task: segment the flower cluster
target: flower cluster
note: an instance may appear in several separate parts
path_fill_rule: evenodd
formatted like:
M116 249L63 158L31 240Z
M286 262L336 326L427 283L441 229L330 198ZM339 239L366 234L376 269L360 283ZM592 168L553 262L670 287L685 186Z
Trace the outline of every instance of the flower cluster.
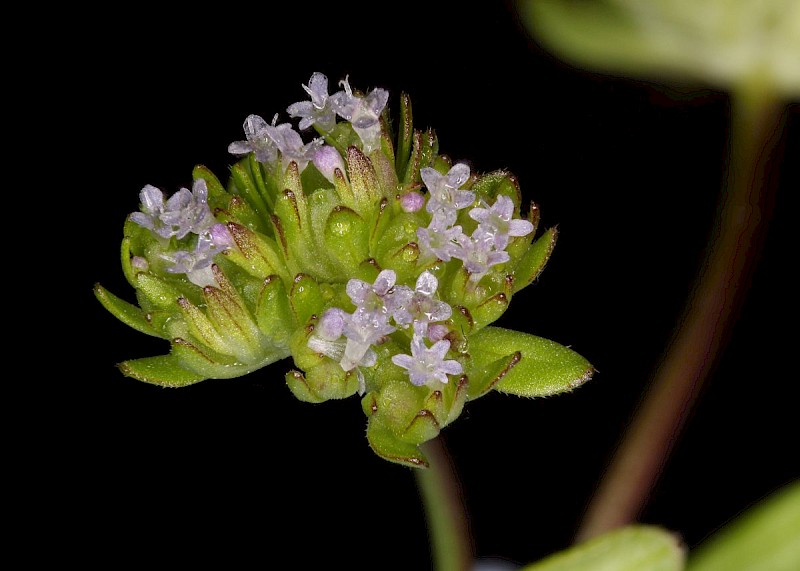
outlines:
M123 241L123 271L136 292L137 306L96 285L94 294L108 310L131 327L170 341L169 354L126 361L119 365L124 374L157 385L177 387L212 378L236 378L290 356L296 366L284 376L295 397L310 403L359 395L368 423L367 438L374 451L388 460L418 467L428 463L418 446L459 416L465 403L494 390L525 396L541 396L571 389L590 377L593 369L580 355L552 341L490 325L504 313L513 295L537 279L555 245L556 233L552 228L534 241L539 211L533 203L523 218L518 180L504 170L481 175L439 153L435 132L413 129L410 99L402 93L397 133L388 117L388 91L378 88L365 93L354 91L345 77L338 92L329 95L327 76L315 72L303 88L310 99L289 105L285 111L299 122L297 131L276 114L270 123L253 114L244 121L244 139L230 144L227 150L237 158L226 186L202 165L194 169L192 191L182 188L166 200L161 190L147 184L140 192L140 210L128 216ZM313 128L318 136L307 142L301 132Z

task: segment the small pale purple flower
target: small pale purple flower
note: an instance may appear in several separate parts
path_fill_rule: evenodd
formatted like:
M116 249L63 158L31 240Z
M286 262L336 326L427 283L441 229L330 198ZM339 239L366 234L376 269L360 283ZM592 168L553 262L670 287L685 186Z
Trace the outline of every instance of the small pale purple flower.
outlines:
M453 211L465 208L471 205L475 199L475 192L458 189L469 179L470 173L469 166L463 163L458 163L449 170L447 174L443 175L433 168L427 167L421 169L420 174L429 194L426 210L431 213L441 209Z
M428 385L439 383L447 384L449 375L463 374L462 364L455 360L444 360L450 346L450 341L445 339L435 342L429 349L421 336L414 335L410 345L412 355L400 354L392 356L392 362L398 366L407 370L411 383L417 386Z
M419 246L424 257L434 257L447 263L458 251L458 243L462 234L461 225L451 226L455 219L454 213L446 210L438 210L433 213L431 222L427 228L418 228L416 232Z
M347 340L342 338L345 323L349 315L341 309L333 307L325 311L320 318L318 323L308 341L308 347L314 351L330 358L340 363L343 357Z
M235 141L228 146L228 152L234 155L241 156L249 154L251 152L255 153L256 159L263 164L270 164L274 162L277 157L277 148L273 141L268 137L267 132L268 123L260 116L251 114L245 120L243 126L246 138L244 141ZM277 118L276 114L273 125Z
M191 282L201 287L208 285L216 285L216 281L211 270L214 256L233 246L235 242L224 224L218 223L199 234L195 248L191 251L181 250L175 252L160 254L163 259L172 262L172 266L168 267L167 271L171 273L185 273Z
M469 216L478 222L481 227L494 236L494 245L497 250L504 250L508 244L509 237L516 236L524 236L533 231L533 226L530 221L512 218L514 213L514 203L510 197L503 195L498 195L493 206L489 207L485 203L469 211Z
M198 179L194 181L192 191L182 188L168 199L165 204L162 191L151 185L146 185L140 193L141 207L141 212L131 213L130 218L137 224L152 231L159 236L167 239L174 236L181 239L190 233L199 234L214 224L215 220L207 203L207 186L204 179Z
M405 212L412 213L421 210L425 203L425 198L421 193L414 191L408 191L400 197L400 203L401 209Z
M364 375L358 368L362 366L371 367L377 363L377 355L371 346L381 338L395 329L387 324L382 325L369 320L364 314L348 314L341 309L333 307L325 311L321 317L317 326L307 342L309 348L338 362L344 371L356 370L359 386L359 394L363 395L366 389Z
M358 309L363 310L369 313L388 313L390 310L386 307L387 301L387 295L396 283L396 273L392 270L382 270L376 278L374 284L370 284L361 280L353 278L349 280L346 286L346 292Z
M380 116L388 101L389 93L385 89L375 88L364 97L354 96L347 77L339 83L345 89L331 96L331 104L336 113L350 122L354 130L362 140L364 152L368 154L379 146L380 134Z
M470 280L477 281L487 273L492 266L509 261L511 256L505 251L497 251L494 247L494 236L479 226L470 237L463 234L459 237L459 244L458 251L452 256L463 261L463 267L470 273Z
M303 101L292 104L287 109L287 113L292 117L302 117L297 127L302 131L316 124L323 133L330 132L335 126L335 112L332 107L328 92L328 77L316 71L311 77L307 86L302 86L311 99L310 101Z
M340 154L334 147L327 145L323 145L316 150L313 159L313 164L331 183L335 184L335 178L334 173L337 168L346 176L345 162Z
M318 148L324 144L323 139L319 138L314 139L310 143L305 144L300 134L295 131L289 123L285 123L277 125L266 125L265 130L267 135L280 153L283 169L287 168L290 162L295 161L301 173L305 168L309 161L313 160L315 154Z
M394 312L394 321L403 328L413 323L414 333L425 337L428 333L429 323L443 321L449 318L453 312L449 304L434 297L438 286L438 281L434 274L426 270L418 278L414 290L407 301Z

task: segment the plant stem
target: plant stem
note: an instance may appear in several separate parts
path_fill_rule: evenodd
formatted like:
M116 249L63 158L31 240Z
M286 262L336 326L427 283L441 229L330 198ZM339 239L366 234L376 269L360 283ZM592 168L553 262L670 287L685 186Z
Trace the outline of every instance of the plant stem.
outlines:
M423 451L430 461L430 467L426 469L414 469L416 480L425 511L435 568L439 571L466 571L472 567L474 556L467 515L460 484L456 472L447 452L441 436L422 444Z
M661 363L654 373L650 385L616 451L586 511L575 540L581 541L635 521L645 505L700 391L728 337L763 245L776 175L770 180L771 167L779 166L778 145L785 118L781 101L769 96L757 83L732 92L726 177L707 253L674 334Z

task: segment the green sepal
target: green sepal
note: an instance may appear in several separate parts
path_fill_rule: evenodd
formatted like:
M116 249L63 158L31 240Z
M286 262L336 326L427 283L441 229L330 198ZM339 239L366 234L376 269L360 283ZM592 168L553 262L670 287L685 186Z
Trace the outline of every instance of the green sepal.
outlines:
M292 332L289 339L289 349L295 365L300 369L306 371L316 367L328 357L311 349L308 345L310 339L313 334L316 320L312 320L306 326L299 327Z
M796 480L785 485L745 511L715 532L689 552L688 571L795 571L800 568L800 480Z
M473 400L483 396L496 386L496 384L521 360L521 353L517 351L488 363L477 367L475 363L482 363L485 357L481 356L471 359L468 375L469 381L467 389L467 399Z
M382 139L384 146L383 151L374 151L369 156L377 181L377 185L376 189L381 197L386 198L394 198L399 190L399 181L394 166L394 153L391 141L386 135Z
M369 158L364 155L362 151L355 146L350 146L347 150L347 163L349 168L350 184L356 203L354 208L363 218L368 218L371 212L382 196L374 168Z
M207 202L212 211L218 208L226 208L231 197L217 177L210 169L202 165L196 165L192 172L193 180L203 179L206 183L208 193L207 198Z
M421 158L419 164L420 168L427 166L435 167L436 160L444 157L438 157L438 140L433 130L429 128L426 131L422 133L421 144ZM421 177L417 171L417 176L421 182Z
M317 404L325 401L325 399L320 397L313 392L307 382L303 373L297 370L292 370L286 373L285 378L287 385L296 398L303 402L305 402Z
M259 218L265 220L271 210L262 197L249 171L248 159L246 158L236 163L231 169L231 181L236 193L242 196L256 212Z
M443 428L455 420L461 413L467 397L467 389L469 384L466 376L462 375L457 380L453 380L440 390L435 390L424 400L423 409L431 411L439 424L440 428Z
M293 280L289 295L290 304L297 324L305 324L310 320L312 316L321 316L325 301L322 291L317 281L309 275L300 273L296 275Z
M177 388L187 386L205 380L207 377L196 372L186 369L175 356L170 354L160 356L141 358L122 362L117 366L125 376L144 382L165 387Z
M388 267L395 271L398 283L409 283L413 284L422 272L418 263L420 252L418 245L414 242L411 242L402 246L379 261L383 267Z
M137 284L136 277L140 270L135 269L132 264L133 252L131 251L132 241L131 236L125 235L121 243L120 255L123 274L130 285L135 288Z
M247 156L247 169L251 179L254 184L256 189L269 209L274 209L274 196L277 190L274 185L274 178L265 178L263 168L261 164L256 157L255 153L249 153Z
M429 462L418 446L400 439L382 423L379 417L373 416L368 420L367 433L368 443L374 452L388 461L416 468L429 468Z
M416 231L420 224L419 218L416 214L400 212L391 217L388 206L381 211L374 234L376 239L374 250L374 255L381 267L391 267L391 259L403 248L407 247L411 243L416 244L417 236Z
M231 354L236 350L232 348L229 338L219 332L212 322L204 312L185 298L179 298L178 303L187 325L187 330L190 335L210 348L215 351L225 354Z
M228 222L227 227L235 242L237 247L226 250L224 255L231 261L253 276L264 280L271 275L277 274L288 280L289 274L277 250L277 245L273 239L235 222Z
M122 322L136 330L149 335L157 337L166 338L155 329L148 320L146 314L141 308L126 301L113 294L109 291L99 284L95 284L94 291L95 296L102 305L113 315Z
M226 208L215 209L214 214L217 220L226 224L233 222L241 225L252 231L256 231L261 232L268 236L271 236L272 227L264 222L243 197L238 195L232 195L228 203Z
M401 93L400 98L400 119L399 130L397 136L397 147L395 153L395 168L398 178L403 178L402 182L406 184L405 175L407 166L411 155L413 140L413 130L412 109L410 97L407 93Z
M499 170L481 176L476 179L471 189L478 197L482 197L488 204L493 204L499 195L505 195L512 199L515 207L515 215L519 215L519 209L521 202L521 193L517 179L507 171L503 170Z
M252 315L248 310L240 294L227 280L221 271L215 271L215 277L220 287L206 286L203 290L206 303L206 315L217 331L224 332L228 343L238 359L249 364L260 361L262 353L262 337Z
M551 555L535 563L523 567L521 571L680 571L685 569L686 550L674 534L655 526L636 524L615 530Z
M263 351L260 360L254 363L242 363L230 356L217 353L207 347L201 348L182 338L172 339L171 354L183 367L207 378L226 379L243 376L288 356L288 351L277 350Z
M551 255L556 243L558 235L557 227L548 230L531 244L527 251L515 266L513 272L514 277L513 294L519 291L536 280L543 270Z
M314 192L320 189L326 189L331 190L331 183L316 167L313 162L309 162L300 174L301 178L301 187L304 189L308 189L307 195L309 196Z
M329 359L324 359L317 365L305 371L305 378L306 384L313 393L324 400L348 398L358 391L358 378L355 371L344 371L339 363Z
M505 312L509 305L510 300L508 295L503 292L499 292L488 298L473 308L471 312L475 325L475 329L479 329L484 327L497 320Z
M288 346L290 335L297 325L294 320L294 315L290 306L288 294L282 280L277 275L266 277L258 297L256 308L256 323L263 334L276 346Z
M423 156L423 133L418 130L414 130L411 138L412 149L405 167L405 171L399 173L401 182L405 187L415 185L421 182L419 171Z
M178 298L183 296L182 292L172 286L162 279L149 273L142 272L136 275L136 286L137 296L142 307L146 312L152 308L177 310L176 302Z
M369 257L369 229L365 220L353 210L345 206L337 206L331 211L325 226L325 242L328 248L328 253L333 256L342 267L342 271L349 275L354 274L360 263Z
M479 369L499 359L516 352L520 352L520 360L495 384L495 389L501 392L527 397L539 397L552 395L572 390L589 380L594 372L593 366L583 357L571 349L550 340L525 333L493 326L488 326L478 331L469 338L469 352L472 358L472 366Z
M422 409L416 415L409 424L401 435L401 439L407 442L416 444L420 444L437 437L441 429L440 425L434 414L430 410Z

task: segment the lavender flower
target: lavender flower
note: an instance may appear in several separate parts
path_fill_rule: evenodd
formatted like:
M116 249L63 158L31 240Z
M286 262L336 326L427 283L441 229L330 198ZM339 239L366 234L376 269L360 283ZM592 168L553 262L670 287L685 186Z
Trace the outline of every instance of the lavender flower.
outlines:
M193 185L192 191L182 188L168 199L165 204L162 192L157 188L148 184L140 191L141 212L131 213L130 219L141 226L150 230L160 237L168 239L174 236L181 239L190 233L199 234L211 226L215 221L207 203L207 186L204 179L196 179Z
M265 125L265 133L280 152L282 166L285 170L290 162L294 161L302 173L309 161L313 160L315 154L317 150L324 142L322 138L317 138L306 144L303 140L299 133L296 132L289 123L285 123L277 125Z
M469 216L479 222L480 227L494 236L494 247L498 250L504 250L511 236L524 236L533 231L533 224L526 220L512 218L514 211L513 201L508 196L498 195L494 204L490 208L484 202L481 207L475 207L469 211Z
M353 129L361 139L364 152L368 154L379 146L380 134L380 116L388 101L389 94L386 90L379 88L374 89L364 97L360 97L353 94L347 77L339 83L345 89L331 96L331 104L336 113L351 123Z
M171 273L185 273L191 282L201 287L209 285L218 285L211 270L214 256L233 246L235 242L224 224L217 223L199 235L195 248L191 251L181 250L174 252L161 254L162 258L173 264L166 270Z
M246 155L251 152L255 153L256 159L263 164L270 164L274 162L277 157L277 149L275 144L267 134L268 123L260 116L250 114L245 121L243 127L246 136L246 140L242 141L235 141L228 146L228 152L234 155L241 156ZM273 126L277 118L277 113L273 121Z
M448 262L458 251L458 243L462 234L461 226L451 226L456 217L449 211L445 210L438 210L433 214L431 222L427 228L418 228L416 232L421 253L425 257L434 257L444 262Z
M428 167L420 169L420 175L428 190L429 196L426 208L428 212L433 213L438 210L455 211L469 206L475 201L475 192L459 190L462 185L469 179L470 170L467 164L457 163L444 176L434 168Z
M497 251L494 247L494 236L486 230L479 226L470 237L463 234L458 238L458 248L453 257L462 260L463 266L469 273L471 281L477 281L487 273L492 266L509 261L511 256L505 251Z
M452 308L445 302L434 298L438 285L438 281L434 274L426 270L418 278L413 292L409 288L408 300L393 313L394 320L400 327L406 327L412 323L415 334L422 336L427 336L429 323L444 321L452 315Z
M316 71L311 77L307 86L302 86L311 99L310 101L303 101L291 104L286 110L291 117L301 117L298 128L304 130L315 124L324 133L330 132L335 126L335 114L328 93L328 77Z
M423 338L415 334L410 345L411 355L403 354L397 354L392 357L392 362L398 366L407 370L411 383L417 386L428 385L434 385L438 383L447 384L449 375L463 374L463 367L458 361L444 359L450 347L450 340L439 340L429 348L425 345Z

